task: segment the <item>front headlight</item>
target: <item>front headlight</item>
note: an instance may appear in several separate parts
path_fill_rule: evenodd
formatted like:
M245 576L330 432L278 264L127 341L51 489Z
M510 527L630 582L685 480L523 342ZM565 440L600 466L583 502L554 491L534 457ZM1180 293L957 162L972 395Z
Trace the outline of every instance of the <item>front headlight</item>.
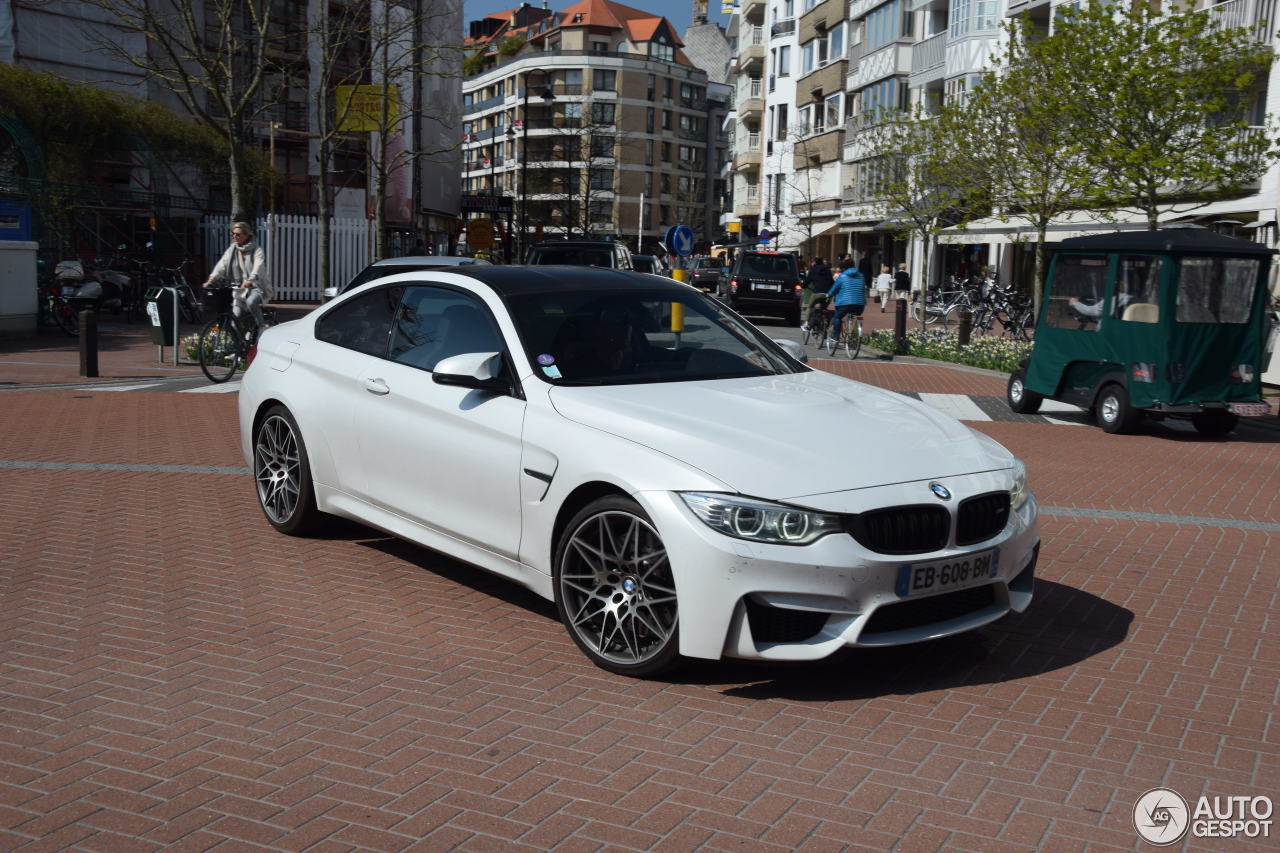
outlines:
M712 529L729 536L755 542L791 545L807 545L828 534L842 531L844 527L840 516L815 512L785 505L722 494L683 492L679 495L694 514Z
M1011 509L1016 512L1024 505L1030 497L1031 493L1028 487L1027 480L1026 465L1022 460L1014 458L1014 481L1010 491Z

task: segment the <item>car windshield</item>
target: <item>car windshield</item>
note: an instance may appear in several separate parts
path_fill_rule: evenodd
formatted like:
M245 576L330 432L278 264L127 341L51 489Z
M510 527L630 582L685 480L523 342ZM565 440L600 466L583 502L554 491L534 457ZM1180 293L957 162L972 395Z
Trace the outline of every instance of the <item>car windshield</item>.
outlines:
M743 257L740 270L741 274L748 275L782 277L795 277L797 273L797 268L794 258L789 255L778 255L748 254Z
M721 262L715 258L705 258L697 260L697 268L704 269L719 270L721 267Z
M534 250L534 259L532 263L544 265L566 265L612 267L612 253L606 249L601 249L578 247L542 247Z
M511 314L530 361L545 380L557 385L613 385L764 376L806 371L754 328L698 292L674 294L639 290L605 290L598 289L509 295Z

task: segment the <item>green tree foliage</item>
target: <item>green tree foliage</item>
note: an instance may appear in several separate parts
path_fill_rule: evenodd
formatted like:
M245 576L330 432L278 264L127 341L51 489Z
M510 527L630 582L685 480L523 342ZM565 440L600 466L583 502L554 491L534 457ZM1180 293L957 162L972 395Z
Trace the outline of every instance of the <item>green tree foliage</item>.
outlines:
M920 111L885 114L867 133L869 160L863 167L875 171L872 192L880 199L879 210L899 233L919 239L924 248L924 269L918 272L918 281L922 290L932 279L931 267L939 232L945 228L968 220L989 210L991 203L990 185L985 160L957 144L971 119L962 102L945 106L935 115Z
M96 157L129 147L129 135L138 137L163 159L214 169L228 155L224 141L207 128L182 119L158 105L88 85L72 83L55 76L12 65L0 64L0 112L15 117L29 130L43 154L49 180L74 183L83 181L94 171Z
M1221 27L1209 12L1178 12L1164 16L1145 3L1119 11L1109 4L1092 4L1082 8L1062 9L1052 34L1027 51L1028 67L1010 74L1025 81L1037 74L1057 81L1060 93L1048 106L1071 132L1071 146L1083 156L1094 178L1086 193L1087 203L1104 208L1131 207L1144 212L1149 229L1157 229L1159 213L1189 199L1202 203L1236 194L1264 174L1269 160L1277 154L1274 128L1253 130L1242 106L1264 86L1272 58L1271 49L1247 29Z
M960 112L954 141L961 151L977 161L973 167L989 176L992 209L1002 221L1019 220L1035 231L1035 268L1032 292L1037 310L1041 301L1045 266L1045 239L1048 226L1054 218L1083 205L1095 182L1093 165L1074 126L1075 89L1063 75L1070 69L1056 59L1063 45L1053 39L1040 39L1024 17L1005 23L1008 38L980 87L954 109Z

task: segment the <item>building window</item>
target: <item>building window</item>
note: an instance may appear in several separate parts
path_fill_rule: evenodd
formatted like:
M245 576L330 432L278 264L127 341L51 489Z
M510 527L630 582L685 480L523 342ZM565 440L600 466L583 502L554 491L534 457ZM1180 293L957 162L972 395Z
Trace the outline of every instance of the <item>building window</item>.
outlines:
M610 70L597 69L593 71L593 89L596 91L615 91L616 71Z
M610 169L596 169L591 171L590 182L590 188L596 190L606 190L611 191L614 187L614 170Z
M691 164L695 162L696 158L696 150L693 146L679 145L679 158L682 163L687 163Z
M582 69L568 69L563 72L562 94L573 95L581 94L583 77Z
M646 111L646 133L652 133L655 131L655 108L649 107Z
M954 0L950 10L950 19L949 36L954 37L966 34L970 28L970 0Z
M662 130L670 130L672 127L671 119L672 113L668 110L662 110Z
M789 77L791 69L790 51L791 45L785 45L778 48L778 62L777 73L779 77Z
M592 51L598 53L607 53L610 45L606 42L598 41L593 41L591 44Z
M665 141L661 143L661 158L662 162L670 162L671 158L671 147L670 143Z
M673 46L662 41L651 41L649 44L649 56L654 59L670 62L674 61L674 50Z
M592 123L610 125L614 124L615 116L615 104L611 103L592 103Z
M842 117L841 109L842 97L842 93L837 93L826 98L824 104L824 110L825 114L824 119L825 126L830 129L837 127L841 123Z
M614 149L615 137L611 135L593 135L591 138L591 156L594 158L612 158L614 155Z
M660 185L662 194L670 194L671 190L671 180L669 174L663 173L660 177Z
M901 78L888 78L863 89L860 93L862 120L867 123L875 123L881 120L883 116L889 112L902 109L904 105L904 88Z
M653 165L654 161L654 140L645 140L645 165Z
M909 13L904 0L889 0L891 1L871 11L866 18L865 52L870 52L901 37L909 31L909 23L907 19ZM953 22L956 8L962 5L967 6L969 0L953 0ZM952 35L956 34L953 29Z
M654 74L647 74L647 99L651 101L655 100L656 96L656 78Z
M644 187L643 192L645 196L653 196L653 177L652 173L646 172L644 175Z
M778 108L777 123L775 128L776 132L775 139L780 140L786 140L789 128L788 123L788 104L779 104Z
M663 95L664 99L668 101L672 100L672 80L669 78L664 78L664 90Z

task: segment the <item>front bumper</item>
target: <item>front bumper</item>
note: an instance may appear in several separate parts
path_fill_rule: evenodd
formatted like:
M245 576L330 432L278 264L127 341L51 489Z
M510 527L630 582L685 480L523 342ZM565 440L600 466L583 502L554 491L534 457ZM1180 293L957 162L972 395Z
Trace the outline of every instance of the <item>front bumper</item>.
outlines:
M845 647L901 645L956 634L989 624L1012 612L1022 612L1030 605L1040 541L1035 498L1031 497L996 537L959 548L954 543L954 527L946 549L900 557L873 553L847 534L831 534L808 546L765 545L725 536L707 527L690 512L676 493L656 492L637 495L660 531L673 569L680 606L680 649L685 656L716 659L722 657L793 661L822 659ZM991 582L912 597L898 594L902 566L995 551L995 567ZM855 512L913 503L920 484L904 484L846 493L840 512ZM992 492L995 482L1008 482L994 473L947 479L947 485L957 496Z

